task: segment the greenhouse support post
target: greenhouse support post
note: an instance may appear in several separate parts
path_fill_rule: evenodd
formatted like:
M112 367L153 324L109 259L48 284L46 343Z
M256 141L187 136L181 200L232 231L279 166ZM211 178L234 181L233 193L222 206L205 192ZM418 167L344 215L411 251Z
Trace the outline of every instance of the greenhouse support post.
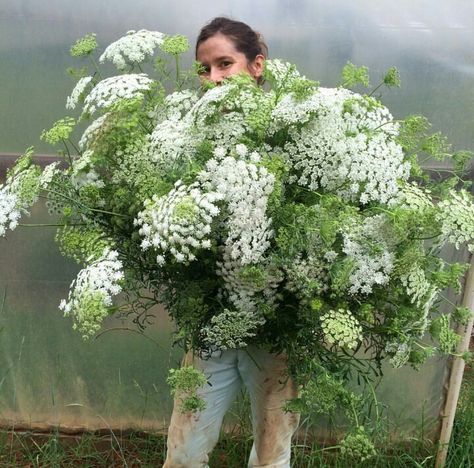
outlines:
M435 468L443 468L445 464L455 416L465 365L465 360L459 357L455 357L453 361L451 371L445 405L441 415L442 421L439 443L439 447L436 460ZM463 296L462 305L474 312L474 255L471 255L470 269L467 275ZM469 350L469 346L474 322L472 315L467 325L460 328L457 333L463 334L462 340L459 344L457 352L461 354Z

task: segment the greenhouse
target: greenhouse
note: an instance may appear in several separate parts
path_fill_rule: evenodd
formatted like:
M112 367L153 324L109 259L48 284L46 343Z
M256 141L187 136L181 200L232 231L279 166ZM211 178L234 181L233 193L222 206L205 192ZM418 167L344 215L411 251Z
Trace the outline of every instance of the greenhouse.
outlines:
M0 7L0 123L0 466L205 466L218 467L269 466L392 466L471 467L474 463L474 381L472 337L474 301L473 101L472 97L474 6L460 0L411 2L302 0L195 2L190 0L130 2L5 0Z

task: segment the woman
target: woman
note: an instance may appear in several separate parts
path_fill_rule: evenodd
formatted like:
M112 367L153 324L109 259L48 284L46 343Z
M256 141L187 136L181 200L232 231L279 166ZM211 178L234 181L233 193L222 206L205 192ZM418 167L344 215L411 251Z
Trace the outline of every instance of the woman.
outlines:
M176 400L168 434L166 468L194 468L207 466L209 454L217 442L224 415L234 400L243 383L249 392L251 405L254 441L248 467L290 467L291 438L299 423L299 415L282 410L286 401L297 396L296 386L287 375L286 358L282 355L276 355L254 346L249 346L245 349L233 349L212 354L208 359L202 360L190 353L185 356L183 365L193 365L203 371L210 383L200 391L199 396L206 401L206 409L197 413L182 413ZM224 18L215 18L201 30L196 43L196 60L202 64L202 78L217 83L234 74L245 72L252 76L257 82L261 82L267 48L257 33L244 23Z

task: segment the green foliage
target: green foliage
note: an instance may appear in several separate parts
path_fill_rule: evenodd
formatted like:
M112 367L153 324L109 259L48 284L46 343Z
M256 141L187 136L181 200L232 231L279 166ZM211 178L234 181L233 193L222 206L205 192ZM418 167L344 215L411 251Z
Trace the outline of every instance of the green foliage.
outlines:
M405 152L412 153L419 149L419 143L429 129L430 128L430 124L426 117L419 115L409 115L401 122L399 134L396 141L402 146Z
M341 453L351 458L362 461L366 461L372 458L376 455L375 447L362 426L358 426L354 432L345 436L341 443Z
M59 245L59 249L62 255L70 258L81 264L86 264L92 260L96 260L101 257L105 248L110 247L110 240L105 237L103 232L96 228L83 226L66 226L59 228L55 238Z
M297 78L292 81L289 87L289 91L293 94L294 97L297 102L301 102L308 98L308 97L312 95L319 85L319 83L315 81L304 78Z
M452 155L452 159L454 163L454 168L455 170L460 172L464 171L467 164L467 163L471 161L474 156L474 152L465 150L459 150L461 151L454 152Z
M460 280L467 270L470 264L463 264L459 263L447 264L442 260L439 262L440 268L432 272L431 279L439 288L439 289L443 289L449 287L453 287L458 294L461 290L461 285Z
M349 278L355 267L354 260L350 258L343 258L345 259L335 262L332 266L330 272L332 289L333 289L335 293L341 293L347 290L349 286Z
M23 155L20 156L15 162L13 167L7 169L7 178L9 179L14 177L18 175L22 172L30 168L32 161L32 157L34 150L33 146L26 149Z
M452 315L452 319L456 322L462 325L467 325L472 318L473 314L473 313L469 308L465 307L456 307Z
M190 46L188 39L182 35L178 34L173 36L166 36L160 46L160 48L162 51L171 55L177 55L185 53L189 50Z
M66 117L55 122L49 131L43 130L40 139L50 144L54 145L62 141L68 140L75 126L75 120L70 117Z
M348 63L343 67L341 77L342 81L341 86L350 88L358 84L368 87L369 85L369 79L368 68L365 66L358 67L350 62L346 62Z
M448 354L453 353L461 339L461 337L451 328L450 319L449 315L441 315L441 316L433 320L430 326L430 332L433 337L438 340L439 344L439 348L441 352Z
M97 48L98 45L96 39L96 33L89 33L84 36L76 41L74 45L70 48L70 52L71 56L75 57L86 56L91 55L93 51Z
M400 87L401 83L399 72L397 68L395 67L391 67L386 73L384 76L383 80L384 84L388 87Z
M423 348L419 347L411 350L409 356L408 361L415 370L419 370L424 363L431 357L435 354L435 347L425 347Z
M286 411L298 412L305 414L319 414L326 415L334 414L338 408L346 408L355 397L347 388L343 380L336 377L321 369L315 373L314 377L303 385L297 398L289 401L285 406Z
M207 382L205 375L199 370L192 366L184 366L178 369L170 369L167 381L171 388L171 393L182 402L180 408L182 412L193 412L202 411L206 406L205 401L197 395L197 391L200 387L204 386Z

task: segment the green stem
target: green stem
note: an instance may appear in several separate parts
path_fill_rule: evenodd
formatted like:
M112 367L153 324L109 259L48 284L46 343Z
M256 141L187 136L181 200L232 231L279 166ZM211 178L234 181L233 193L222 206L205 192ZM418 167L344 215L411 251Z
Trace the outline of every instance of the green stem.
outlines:
M180 73L179 55L175 54L174 57L175 57L176 75L176 84L179 91L181 91L180 74Z
M67 145L66 140L62 139L62 143L63 143L66 150L67 155L69 162L69 163L72 167L72 160L69 149Z
M95 70L101 81L103 78L99 70L99 68L95 60L92 55L90 55L88 56L92 63L95 69Z
M374 88L368 95L369 97L373 95L378 89L384 85L384 84L383 80L379 85Z
M43 189L46 191L54 194L64 198L70 201L74 204L81 206L87 210L94 212L102 213L124 218L128 219L129 217L125 215L118 213L108 211L95 208L92 208L78 201L71 198L64 194L51 189Z
M77 153L79 156L81 153L81 152L71 139L68 139L69 144L70 143Z

